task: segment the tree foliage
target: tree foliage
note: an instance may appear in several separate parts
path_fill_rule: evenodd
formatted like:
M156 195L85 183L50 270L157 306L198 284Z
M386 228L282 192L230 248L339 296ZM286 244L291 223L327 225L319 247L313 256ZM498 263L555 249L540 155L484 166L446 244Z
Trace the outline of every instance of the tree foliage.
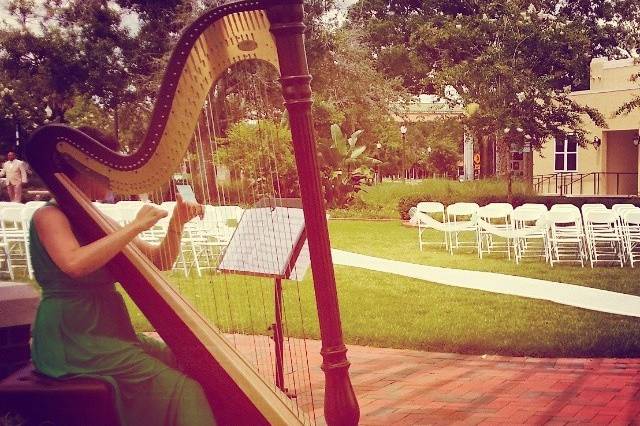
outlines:
M324 140L318 145L318 154L323 187L328 206L333 207L342 207L348 204L365 184L371 183L374 175L372 167L380 161L364 154L367 149L366 145L357 143L364 130L356 130L347 139L339 125L333 124L330 129L331 133L331 144Z
M448 118L412 125L407 134L417 142L411 142L410 156L409 160L413 167L428 175L435 173L440 175L444 174L453 177L457 175L457 163L462 157L464 128L456 118Z
M289 129L282 124L269 120L260 120L253 122L239 122L230 127L226 138L217 142L220 147L216 153L216 163L224 165L228 168L232 178L245 183L248 189L247 193L256 200L266 196L299 197L299 190L297 179L297 171L293 155L293 149Z
M415 93L431 92L447 98L453 104L467 105L474 102L481 104L478 113L463 119L464 123L478 138L495 133L506 146L530 144L538 149L547 139L573 133L581 144L588 143L581 126L583 117L588 116L598 125L604 127L604 119L596 110L576 104L567 94L572 90L586 89L589 83L589 62L594 56L625 57L639 44L637 18L640 14L640 3L627 0L612 1L604 0L589 1L517 0L493 1L443 0L405 1L361 0L350 9L351 25L363 29L366 41L377 55L377 68L390 77L402 77L405 87Z
M313 84L317 112L319 110L319 119L316 123L316 130L321 137L329 138L328 130L331 124L335 123L336 113L340 114L340 123L346 131L352 132L359 128L371 129L378 123L391 122L391 106L407 95L398 80L386 77L376 69L373 55L369 47L361 41L361 31L346 29L338 29L333 33L329 48L322 56L318 55L316 61L311 64L311 72L314 77ZM376 144L376 134L365 135L367 145Z

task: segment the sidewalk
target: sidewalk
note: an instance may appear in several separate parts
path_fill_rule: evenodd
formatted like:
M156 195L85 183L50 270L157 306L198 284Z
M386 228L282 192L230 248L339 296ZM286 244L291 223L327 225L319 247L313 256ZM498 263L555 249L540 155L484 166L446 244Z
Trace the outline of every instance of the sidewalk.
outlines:
M414 425L459 423L468 424L493 424L497 423L520 424L562 424L573 422L584 424L637 424L640 420L640 359L549 359L459 355L402 350L350 347L348 355L352 363L351 371L352 381L360 404L362 425Z
M569 423L627 425L640 423L640 359L576 359L512 357L452 354L353 346L348 346L348 358L351 363L350 376L360 407L360 425L495 424L548 424L561 425ZM307 393L299 388L297 401L310 415L315 411L317 424L325 424L323 417L324 374L321 370L320 341L306 341L306 350L310 368L310 379L313 392L313 406ZM234 335L240 351L251 357L253 337ZM293 383L292 376L286 375L285 381L288 387Z
M472 289L549 301L561 304L602 312L635 317L640 317L640 297L632 295L570 284L496 273L429 266L410 263L369 256L356 253L333 249L332 254L334 264L355 267L414 278L434 283Z

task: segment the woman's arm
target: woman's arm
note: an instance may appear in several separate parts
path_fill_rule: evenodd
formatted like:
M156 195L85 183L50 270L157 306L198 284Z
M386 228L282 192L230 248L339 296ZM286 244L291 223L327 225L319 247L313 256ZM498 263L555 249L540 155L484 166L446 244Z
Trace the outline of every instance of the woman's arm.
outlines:
M132 222L110 234L94 242L84 246L80 245L72 231L69 221L62 211L53 206L48 206L38 210L34 215L34 222L39 238L47 252L53 261L60 269L71 277L78 278L89 274L101 268L117 254L141 232L151 227L161 218L168 214L164 211L148 206L144 206Z
M181 239L183 231L184 225L196 216L202 216L204 212L204 207L196 203L184 201L180 194L177 194L177 201L169 223L166 235L160 244L151 244L138 238L135 241L136 246L161 270L167 270L171 269L180 251Z

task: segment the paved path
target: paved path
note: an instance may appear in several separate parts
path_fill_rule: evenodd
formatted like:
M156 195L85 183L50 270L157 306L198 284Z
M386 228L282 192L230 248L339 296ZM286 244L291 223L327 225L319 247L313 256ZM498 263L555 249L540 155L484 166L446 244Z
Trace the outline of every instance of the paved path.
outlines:
M471 356L402 350L350 347L349 356L352 363L352 378L361 407L361 425L413 425L458 423L471 424L490 424L495 423L562 424L573 422L584 424L637 424L640 420L640 360L592 359L551 359Z
M361 410L361 425L491 424L606 424L617 425L640 424L640 359L566 359L463 355L353 346L348 346L351 378ZM308 395L300 393L298 400L307 411L316 413L318 424L325 424L322 415L324 376L320 369L320 344L316 341L307 341L307 351L311 368L310 380L313 388L313 409ZM241 352L250 353L254 338L236 335L236 342ZM289 385L292 381L288 375L285 379Z
M422 265L385 259L334 249L332 253L334 264L349 266L410 277L435 283L466 288L543 300L586 309L603 312L636 317L640 317L640 297L636 296L569 284L516 276L487 272L464 270Z

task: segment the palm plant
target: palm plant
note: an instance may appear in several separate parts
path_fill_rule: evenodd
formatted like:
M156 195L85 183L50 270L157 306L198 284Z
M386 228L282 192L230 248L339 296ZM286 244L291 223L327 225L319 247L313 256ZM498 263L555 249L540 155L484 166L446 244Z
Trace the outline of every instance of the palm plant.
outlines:
M347 139L338 124L332 124L331 129L331 140L320 140L318 152L321 173L323 178L322 182L326 200L329 207L343 207L350 203L363 185L371 183L374 177L373 166L381 161L364 155L367 148L366 145L358 145L358 139L364 130L356 130Z

